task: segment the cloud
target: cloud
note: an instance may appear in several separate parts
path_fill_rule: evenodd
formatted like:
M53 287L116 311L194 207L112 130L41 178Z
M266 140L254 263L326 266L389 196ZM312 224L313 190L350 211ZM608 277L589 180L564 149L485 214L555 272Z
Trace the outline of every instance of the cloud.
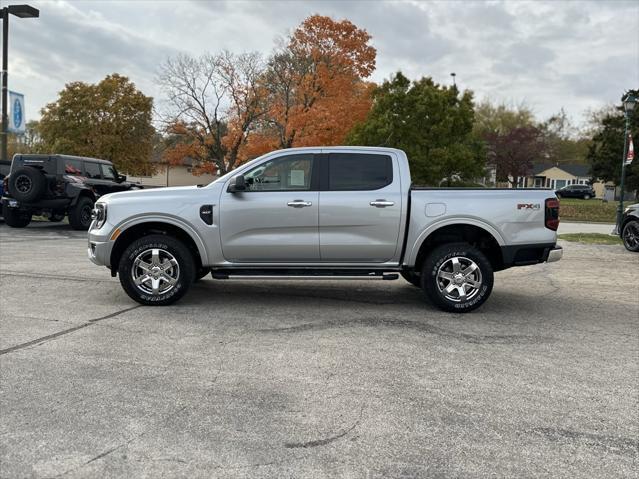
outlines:
M297 1L204 1L176 2L131 0L78 2L32 0L32 4L41 9L41 18L30 20L12 19L10 31L10 88L26 94L28 115L34 117L42 106L52 101L67 82L78 80L95 82L112 72L128 75L147 95L162 95L154 81L158 65L168 56L183 52L195 55L227 49L237 52L256 50L268 55L278 38L286 35L308 16L314 13L329 15L337 19L347 18L370 33L378 53L374 81L381 81L399 69L410 77L431 76L440 83L451 83L450 72L456 72L459 86L473 90L478 98L491 98L497 101L526 102L542 117L548 116L563 106L575 117L587 109L617 101L622 91L639 86L639 2L610 2L564 1L542 2L484 2L327 0Z

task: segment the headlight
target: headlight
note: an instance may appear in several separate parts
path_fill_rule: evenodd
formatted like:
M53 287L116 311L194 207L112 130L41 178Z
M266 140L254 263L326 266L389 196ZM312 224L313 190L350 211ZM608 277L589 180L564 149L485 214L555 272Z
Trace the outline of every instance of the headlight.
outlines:
M107 208L106 204L102 203L96 203L94 206L91 217L95 222L94 228L99 229L105 224L107 217Z

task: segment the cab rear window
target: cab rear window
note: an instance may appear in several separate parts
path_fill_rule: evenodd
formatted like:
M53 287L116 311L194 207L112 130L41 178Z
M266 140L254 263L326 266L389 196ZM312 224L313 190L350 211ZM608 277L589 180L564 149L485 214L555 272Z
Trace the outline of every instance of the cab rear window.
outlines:
M35 155L31 156L20 156L13 159L11 170L12 172L21 167L25 166L29 166L41 169L48 174L55 175L57 172L57 165L56 158L47 156L38 156Z

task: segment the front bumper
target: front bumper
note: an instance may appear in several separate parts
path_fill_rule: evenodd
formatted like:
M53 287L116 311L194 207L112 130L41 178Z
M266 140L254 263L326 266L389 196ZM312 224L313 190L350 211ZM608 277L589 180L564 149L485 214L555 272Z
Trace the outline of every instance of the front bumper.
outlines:
M114 241L110 240L109 234L99 234L102 232L109 229L104 227L99 230L92 230L90 226L88 237L88 245L87 254L90 261L97 265L110 267L110 259Z
M548 256L546 262L550 263L551 262L555 262L561 260L563 256L563 248L558 246L556 246L548 252Z

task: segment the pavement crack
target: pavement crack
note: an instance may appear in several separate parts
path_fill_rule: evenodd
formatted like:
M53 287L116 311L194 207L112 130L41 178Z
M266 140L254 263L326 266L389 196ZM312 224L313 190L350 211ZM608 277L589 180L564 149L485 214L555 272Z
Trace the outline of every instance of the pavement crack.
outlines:
M0 350L0 355L6 354L32 346L44 343L85 328L103 320L112 318L130 311L141 307L143 305L137 305L135 306L119 310L101 317L90 319L86 322L76 326L45 336L23 343L4 349Z
M363 415L364 406L362 405L358 419L348 428L337 434L326 438L314 440L303 442L293 442L285 443L284 447L289 449L298 448L308 448L322 446L329 444L340 439L345 436L351 432L360 425Z
M0 276L8 276L21 277L41 279L50 279L71 281L86 282L89 278L83 277L64 275L53 274L43 273L34 273L14 271L9 270L5 270L0 272ZM105 283L110 283L114 280L107 280L94 278L90 278L93 283L94 282Z

